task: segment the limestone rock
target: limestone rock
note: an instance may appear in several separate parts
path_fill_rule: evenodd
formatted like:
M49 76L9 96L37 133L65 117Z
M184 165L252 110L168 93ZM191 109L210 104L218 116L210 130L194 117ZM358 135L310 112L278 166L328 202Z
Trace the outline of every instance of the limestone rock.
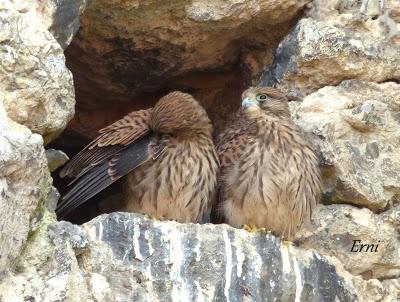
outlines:
M21 12L32 10L34 9L41 19L41 23L50 31L64 50L69 45L79 28L79 18L88 4L89 0L77 0L73 1L69 0L44 0L40 1L30 0L13 0L14 4L17 10Z
M312 140L321 154L322 163L325 167L324 174L326 191L331 193L333 201L350 203L367 207L375 211L382 210L400 199L400 89L400 85L392 82L378 84L354 80L348 80L335 87L327 86L308 96L293 111L293 116L295 120L305 131L313 134Z
M371 279L366 281L360 277L354 279L354 283L360 293L359 297L359 301L367 301L394 302L400 300L400 279L392 279L380 281L376 279Z
M309 0L270 0L254 1L232 0L226 1L182 0L176 1L144 0L126 1L116 0L112 1L94 0L86 10L81 22L81 29L66 53L70 67L74 74L78 89L77 96L86 106L101 102L143 102L133 98L142 90L153 91L158 89L170 79L174 77L210 70L225 70L240 61L247 62L263 61L277 44L281 38L288 31L292 21Z
M330 297L335 297L340 300L353 300L355 294L350 284L346 284L344 277L336 273L329 261L310 251L302 251L295 248L283 246L274 236L262 234L252 234L223 225L212 225L178 224L174 222L162 223L144 220L138 215L118 213L100 217L83 226L97 250L91 250L91 257L82 259L83 266L90 268L94 276L103 275L103 279L108 280L97 295L109 296L112 300L165 301L208 301L217 300L240 301L244 299L264 301L268 300L289 301L313 296L322 300L326 297L321 289L326 286L330 288ZM325 275L324 279L328 284L322 285L318 274ZM113 281L106 276L114 275ZM108 261L113 258L113 265Z
M0 274L4 271L20 253L28 235L30 224L30 219L33 218L35 210L46 198L51 186L51 178L47 167L47 163L43 146L43 138L38 134L32 134L30 130L25 127L15 123L9 119L0 100Z
M2 100L9 117L17 123L27 126L32 132L41 134L47 143L63 130L73 115L75 102L72 75L65 65L65 60L62 49L43 23L40 17L33 8L19 8L11 2L0 2L0 9L0 90L2 94Z
M79 227L65 222L58 223L60 230L56 230L50 225L55 222L55 217L48 212L44 211L39 227L30 237L24 250L19 258L13 273L10 272L0 283L0 301L7 301L21 302L30 301L41 301L45 302L56 301L92 301L87 299L87 288L84 277L81 273L76 256L80 250L84 250L88 243L86 238Z
M52 172L66 163L69 159L68 157L63 151L59 150L51 149L47 149L45 153L46 155L49 171Z
M174 222L159 222L147 219L138 214L115 213L100 216L80 227L64 222L52 223L48 217L31 239L14 274L0 282L0 299L19 302L28 297L37 301L65 300L70 301L272 301L362 301L352 277L335 259L322 256L312 250L303 250L295 247L282 245L274 236L265 234L253 234L224 225L181 224ZM357 286L366 286L359 279ZM383 291L384 286L377 281Z
M367 209L359 209L351 206L341 205L331 205L327 206L319 205L313 213L312 224L308 231L304 231L301 240L301 247L306 249L310 248L314 248L324 255L334 256L339 259L344 266L346 270L355 275L361 275L366 279L386 279L400 277L400 241L396 233L396 229L390 220L394 219L397 226L400 226L400 209L397 209L395 213L386 213L378 215ZM361 249L361 244L368 244L371 246L366 246Z
M88 4L89 0L77 0L73 1L69 0L49 0L37 2L33 1L39 6L35 9L42 13L43 19L45 20L44 24L48 26L49 31L53 34L55 38L64 50L69 45L79 29L80 23L80 16L83 12Z
M362 0L364 1L348 0L321 1L313 1L309 17L301 19L294 29L280 44L276 52L274 65L271 70L265 72L261 81L265 84L278 84L282 89L294 91L300 96L304 96L326 85L336 85L347 79L357 79L378 82L400 79L400 59L399 55L400 49L400 17L400 6L397 1Z
M400 150L400 83L372 83L399 79L399 40L400 5L398 1L350 0L313 1L307 14L279 46L271 69L274 49L296 20L308 0L216 1L94 0L84 16L80 33L67 50L68 63L75 74L80 103L89 113L80 125L93 135L95 121L101 114L111 122L123 114L122 107L126 110L149 106L169 89L180 89L191 92L202 101L216 125L236 107L241 88L256 78L263 65L267 71L261 81L294 90L294 95L308 95L302 103L292 104L294 119L310 136L321 156L327 202L350 203L366 209L339 204L321 206L315 211L311 226L301 234L301 247L286 246L270 234L252 234L223 225L182 224L149 220L140 215L119 213L101 216L81 226L55 220L54 210L59 194L52 186L48 168L55 169L65 158L50 151L45 154L41 134L47 143L63 130L74 111L74 91L71 74L65 66L63 51L79 27L79 15L87 4L86 0L0 1L0 274L0 301L265 301L400 301L400 245L398 236L400 228ZM379 245L376 253L367 255L349 252L355 240Z

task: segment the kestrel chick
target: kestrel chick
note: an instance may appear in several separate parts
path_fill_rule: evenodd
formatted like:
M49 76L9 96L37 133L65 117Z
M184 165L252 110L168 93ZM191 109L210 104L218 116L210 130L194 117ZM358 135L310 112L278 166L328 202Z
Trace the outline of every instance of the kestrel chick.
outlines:
M212 127L206 112L191 95L180 92L172 92L160 99L154 108L132 112L109 126L100 130L100 134L70 161L61 171L60 176L75 177L72 189L63 197L56 210L60 219L120 178L126 175L126 184L127 201L121 205L121 210L145 214L162 219L169 219L181 222L200 222L210 205L215 189L217 180L218 160L212 139Z
M317 158L297 126L291 121L288 104L285 96L279 90L269 87L251 87L242 94L242 106L231 123L218 139L217 150L221 164L221 177L219 203L216 210L226 223L238 228L244 225L252 225L269 230L282 237L291 240L304 221L310 218L313 209L319 201L321 190L321 181Z

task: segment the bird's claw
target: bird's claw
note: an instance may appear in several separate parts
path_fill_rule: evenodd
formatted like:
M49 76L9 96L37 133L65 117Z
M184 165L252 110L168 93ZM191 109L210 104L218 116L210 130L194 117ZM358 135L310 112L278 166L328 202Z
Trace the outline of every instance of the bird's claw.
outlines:
M243 227L243 229L251 233L261 232L264 233L270 233L272 232L263 227L259 228L254 224L248 225L249 224L244 224Z
M162 217L160 216L147 215L149 219L157 221L161 221L162 219Z
M290 240L282 240L282 243L285 245L290 246L294 246L294 242Z
M257 227L253 224L252 225L244 224L243 227L243 229L249 232L253 233L257 231Z

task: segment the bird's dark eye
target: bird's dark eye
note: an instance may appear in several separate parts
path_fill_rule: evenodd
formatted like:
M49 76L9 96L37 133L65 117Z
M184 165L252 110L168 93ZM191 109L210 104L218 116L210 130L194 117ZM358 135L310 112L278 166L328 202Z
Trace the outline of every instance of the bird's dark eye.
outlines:
M265 94L260 94L256 96L256 100L260 102L262 102L266 100L267 98L268 100L268 96Z

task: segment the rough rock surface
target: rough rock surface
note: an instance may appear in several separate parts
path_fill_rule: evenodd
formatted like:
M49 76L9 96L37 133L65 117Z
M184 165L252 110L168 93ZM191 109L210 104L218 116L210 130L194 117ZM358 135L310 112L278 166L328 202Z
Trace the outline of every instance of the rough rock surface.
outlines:
M85 84L95 81L99 89L106 88L115 95L134 91L141 87L160 87L160 81L189 72L211 69L224 68L236 61L241 53L245 53L253 48L260 50L264 47L271 49L272 43L276 43L278 37L284 33L282 24L291 20L309 0L297 1L290 0L276 1L265 0L261 1L180 1L168 2L156 0L148 1L111 1L95 0L90 5L81 21L82 27L72 46L72 51L80 50L78 58L70 52L73 71L76 63L84 63L88 69L76 72L79 82L81 74L85 79ZM87 75L95 70L96 77L90 79Z
M348 80L335 87L328 86L321 89L317 92L307 96L293 111L293 116L296 121L305 131L313 134L312 140L321 154L322 162L325 167L324 172L326 191L331 193L334 201L350 203L361 206L365 206L375 211L385 210L390 204L400 201L400 85L392 82L378 84L364 81Z
M69 45L79 29L80 23L80 16L83 12L88 4L89 0L77 0L73 1L69 0L49 0L45 1L35 2L32 4L37 4L36 9L42 16L42 20L44 20L44 24L48 26L49 31L52 33L59 44L64 50Z
M65 65L63 50L45 26L34 8L22 6L18 1L14 6L14 2L0 2L0 89L3 93L3 101L5 109L12 120L26 126L33 132L41 134L47 143L56 136L66 127L67 123L73 116L75 102L72 75Z
M400 300L400 279L392 279L380 281L376 279L371 279L366 281L360 277L354 278L354 283L359 290L360 296L359 301L373 302L371 301L382 302L395 302Z
M51 149L47 149L46 151L46 155L48 166L49 171L52 172L53 172L58 168L64 165L69 159L68 157L63 151L59 150Z
M351 79L358 79L379 82L391 80L400 80L400 59L399 55L400 49L400 6L398 1L365 0L361 1L349 0L333 0L325 1L317 0L312 3L308 18L301 19L294 29L280 44L276 52L273 68L264 73L261 83L272 84L278 83L282 89L296 91L301 97L326 85L338 85L342 80Z
M123 213L114 213L107 215L102 215L80 227L63 222L53 224L43 223L35 237L30 239L31 249L25 250L17 273L4 280L0 287L0 298L6 301L20 301L27 297L40 301L66 300L71 301L265 301L337 301L362 301L362 297L355 286L352 277L333 259L323 257L311 250L305 251L295 247L282 245L274 236L265 234L253 234L224 225L210 225L180 224L173 222L158 222L144 218L140 215Z
M143 1L115 1L93 0L81 20L81 29L67 51L69 65L74 74L78 88L76 96L86 104L96 102L140 102L140 98L132 100L133 96L144 89L159 89L169 78L195 72L225 70L239 61L245 64L250 71L255 64L259 70L265 64L265 60L288 30L295 17L310 0L253 1L234 0L224 1L181 0L172 2L159 0ZM95 94L91 90L99 92Z
M80 25L79 18L88 4L89 0L44 0L40 1L30 0L13 0L14 4L17 10L21 12L25 12L34 9L41 19L41 24L45 26L53 35L62 48L65 49L71 42L78 30Z
M30 130L25 127L11 121L8 117L1 101L3 95L0 90L0 274L8 267L15 258L19 255L28 235L30 228L30 220L39 204L43 202L47 196L51 185L51 181L43 146L43 140L41 136L37 134L32 134Z
M80 34L67 50L68 62L77 80L80 113L86 109L86 115L78 115L74 122L93 135L93 130L119 117L128 110L148 107L169 90L180 89L194 94L206 108L218 129L226 114L236 110L241 89L256 79L264 66L263 83L276 83L283 88L291 88L300 96L309 94L302 103L292 104L295 121L307 132L320 153L326 192L324 203L338 203L319 207L314 213L311 225L300 235L300 248L284 246L270 234L252 234L223 225L186 225L148 220L139 215L118 213L101 216L81 226L55 221L54 209L59 195L52 185L48 169L54 170L66 157L50 150L45 154L41 134L47 144L63 129L73 114L74 96L71 74L65 66L63 52L79 26L79 15L87 4L86 0L0 1L0 301L214 301L400 301L400 215L400 152L400 103L399 44L400 3L396 0L347 0L313 1L310 9L278 47L273 64L273 53L279 42L300 15L307 0L223 1L190 0L169 1L150 0L110 1L94 0L84 17ZM380 245L374 253L350 253L354 240Z
M43 206L51 205L54 209L54 199L57 199L58 192L51 186L52 182L49 171L43 143L48 142L62 131L73 116L75 102L72 75L65 65L65 59L62 49L48 29L53 24L49 16L45 22L46 8L51 9L43 2L39 3L26 1L0 1L0 273L12 268L16 258L24 247L29 232L34 230L36 221L41 214L38 210ZM68 23L74 12L66 17L64 25ZM80 15L76 14L75 19Z
M346 205L332 205L326 206L320 205L313 214L311 227L307 231L305 230L301 240L301 247L306 249L313 248L317 250L324 255L329 255L337 257L343 264L346 270L355 275L361 275L366 279L379 279L400 278L400 243L399 236L395 236L396 230L400 225L400 208L390 212L377 215L367 209L361 209ZM364 246L360 253L361 244L370 244L370 247Z

